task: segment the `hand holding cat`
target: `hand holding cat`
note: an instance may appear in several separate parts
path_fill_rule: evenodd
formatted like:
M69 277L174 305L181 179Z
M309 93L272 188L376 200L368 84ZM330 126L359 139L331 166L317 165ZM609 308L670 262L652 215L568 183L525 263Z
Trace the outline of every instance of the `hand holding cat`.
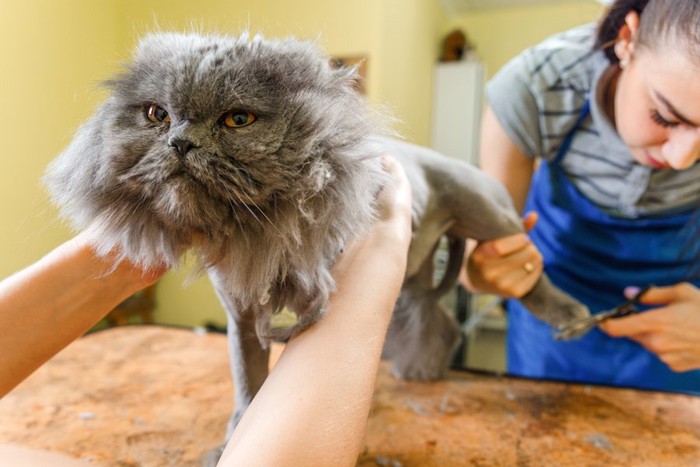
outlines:
M391 156L385 155L382 159L383 167L391 177L390 183L383 187L377 198L377 205L378 217L377 221L380 225L391 226L395 234L394 241L398 241L407 248L411 240L412 228L411 224L412 208L412 196L410 183L402 166Z
M470 242L470 251L460 281L469 289L476 292L496 294L505 297L521 297L531 290L543 272L543 261L540 253L524 232L518 234L476 244ZM533 228L537 220L537 214L531 211L523 218L523 225L526 232Z
M105 280L112 280L110 277L119 276L119 281L128 286L130 293L134 293L147 287L158 281L165 273L169 269L165 262L159 265L145 269L137 265L128 259L124 257L118 249L113 249L105 255L101 255L96 252L94 245L99 244L95 237L99 233L91 226L77 235L72 241L77 243L89 250L94 257L96 264L100 262L103 264Z
M377 220L370 228L369 232L349 246L339 259L336 265L336 272L341 271L345 268L345 264L356 254L358 249L376 249L386 255L391 253L391 257L386 259L387 264L398 265L401 270L405 271L407 259L407 252L412 236L412 199L411 186L402 167L393 157L387 155L382 158L383 167L391 177L389 183L383 187L377 196Z
M93 246L92 231L88 229L55 249L35 263L0 282L0 329L4 330L0 343L0 398L7 392L60 350L87 331L116 306L135 292L153 283L167 270L162 266L145 271L126 260L119 260L120 252L113 251L106 255L98 255Z
M700 345L697 338L700 333L700 290L688 283L682 283L665 287L651 287L641 298L639 302L648 305L656 305L660 307L649 311L603 322L599 327L611 337L627 337L637 342L656 355L674 371L681 372L700 368Z
M364 435L383 344L406 268L406 255L411 236L411 187L401 166L392 157L384 157L384 169L391 175L390 183L384 187L377 198L379 217L367 232L347 247L332 270L338 288L330 296L325 316L303 332L291 338L276 365L238 424L218 465L222 466L247 465L355 465ZM288 394L304 394L290 399Z

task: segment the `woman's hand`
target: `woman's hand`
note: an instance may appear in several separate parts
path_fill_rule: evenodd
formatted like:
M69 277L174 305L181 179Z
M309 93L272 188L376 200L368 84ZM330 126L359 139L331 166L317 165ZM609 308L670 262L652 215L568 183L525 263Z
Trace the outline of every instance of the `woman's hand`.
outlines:
M127 261L119 261L120 254L114 252L102 257L95 252L91 240L93 234L89 229L56 248L40 260L0 282L0 397L64 347L87 331L116 306L135 292L153 283L166 271L165 267L144 270Z
M700 290L689 283L682 283L667 287L652 287L640 298L640 303L661 306L652 310L630 316L608 320L601 324L600 328L609 335L615 337L627 337L637 342L656 355L674 371L681 372L700 368ZM634 295L635 290L629 290L626 295Z
M543 271L543 259L540 253L524 232L514 235L476 244L468 255L463 273L460 280L465 287L475 292L490 293L509 298L513 297L518 298L523 296L533 288ZM534 226L537 220L537 213L529 212L522 221L526 232L530 231Z
M377 220L363 236L350 244L339 258L335 266L335 275L341 273L359 250L375 250L372 254L384 258L388 268L395 269L402 271L400 279L402 281L406 266L408 249L412 236L412 196L411 187L404 170L398 162L391 156L384 156L382 161L384 168L391 176L390 182L383 188L377 197Z
M82 252L89 261L90 269L84 269L79 272L85 275L93 274L93 277L101 279L105 282L113 284L117 288L122 288L124 292L130 295L155 283L167 272L168 268L165 263L145 269L127 259L123 259L120 251L114 250L103 256L99 255L93 245L97 244L95 229L89 227L67 242L77 250Z
M386 157L383 165L392 179L378 196L378 219L366 233L348 246L335 265L336 291L330 296L324 316L312 326L290 339L277 363L239 422L220 461L219 466L263 465L355 465L362 445L384 339L405 272L407 252L411 236L411 190L404 171L394 159Z

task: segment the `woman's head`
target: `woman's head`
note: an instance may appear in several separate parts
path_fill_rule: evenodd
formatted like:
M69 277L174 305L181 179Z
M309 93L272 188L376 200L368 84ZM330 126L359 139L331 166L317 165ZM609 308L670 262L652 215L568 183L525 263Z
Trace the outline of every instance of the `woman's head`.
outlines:
M614 121L618 132L636 160L645 165L657 168L687 169L700 159L700 57L700 0L618 0L611 6L599 27L597 45L604 50L611 63L619 65L620 73L612 84L610 98L614 104Z

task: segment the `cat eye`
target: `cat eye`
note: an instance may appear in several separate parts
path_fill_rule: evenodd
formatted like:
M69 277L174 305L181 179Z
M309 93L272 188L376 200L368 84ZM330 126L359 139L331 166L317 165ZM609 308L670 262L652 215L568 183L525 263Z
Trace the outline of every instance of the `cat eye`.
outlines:
M171 120L169 115L167 111L161 107L156 104L149 104L146 108L146 116L151 122L156 123L168 122Z
M256 120L256 116L248 111L239 110L230 112L223 115L221 119L222 124L230 128L237 128L249 125Z

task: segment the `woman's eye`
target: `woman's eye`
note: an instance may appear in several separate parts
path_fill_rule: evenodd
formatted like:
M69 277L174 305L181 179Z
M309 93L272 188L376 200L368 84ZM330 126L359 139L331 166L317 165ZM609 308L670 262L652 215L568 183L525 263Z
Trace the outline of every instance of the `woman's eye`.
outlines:
M657 110L651 110L650 116L652 120L657 124L665 128L672 128L678 126L680 122L674 122L667 120L661 116Z
M149 104L146 108L146 116L151 122L156 123L168 122L171 120L169 115L167 111L161 107L156 104Z
M256 120L256 116L250 112L244 111L233 111L223 115L221 120L224 125L230 128L237 128L249 125Z

